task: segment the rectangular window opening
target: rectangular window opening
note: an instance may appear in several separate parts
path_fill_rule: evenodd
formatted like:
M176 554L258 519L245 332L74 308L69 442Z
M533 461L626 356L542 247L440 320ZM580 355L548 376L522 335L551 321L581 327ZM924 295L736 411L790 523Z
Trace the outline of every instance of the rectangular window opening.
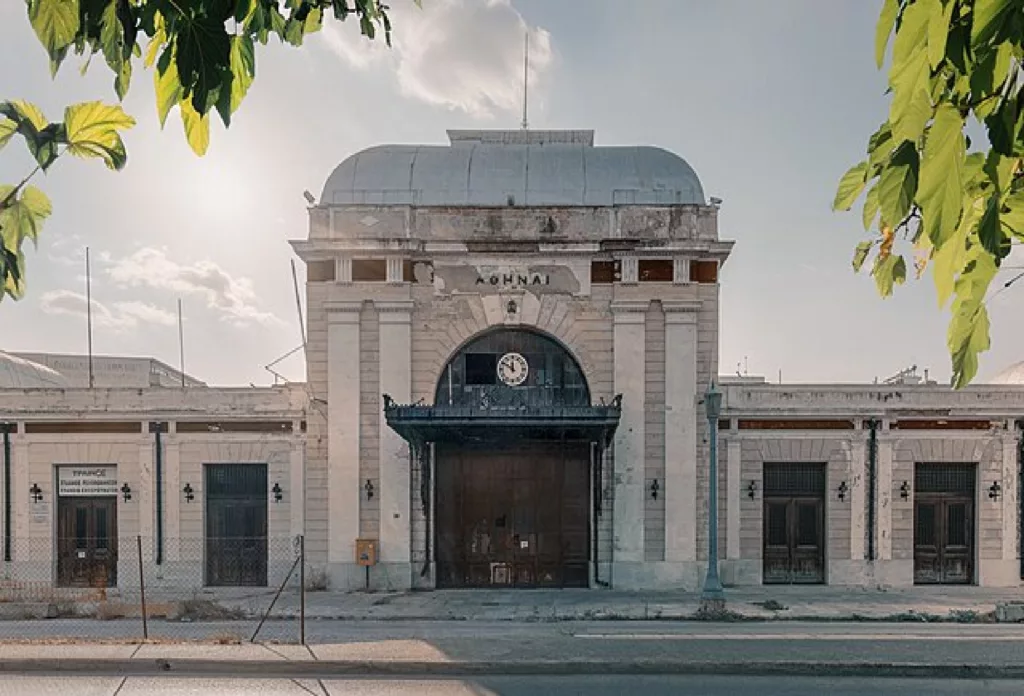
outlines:
M352 282L385 282L387 278L387 267L385 259L352 259Z
M712 284L717 282L718 262L713 260L695 260L690 262L690 278L691 282Z
M641 259L638 263L638 276L640 282L673 282L673 261L669 259Z
M591 284L609 284L621 280L620 261L592 261L591 268Z
M470 353L465 354L465 367L466 371L465 382L468 385L492 385L496 383L497 360L497 354Z
M307 263L307 282L327 282L335 280L335 264L334 260L320 260L318 261L311 261Z

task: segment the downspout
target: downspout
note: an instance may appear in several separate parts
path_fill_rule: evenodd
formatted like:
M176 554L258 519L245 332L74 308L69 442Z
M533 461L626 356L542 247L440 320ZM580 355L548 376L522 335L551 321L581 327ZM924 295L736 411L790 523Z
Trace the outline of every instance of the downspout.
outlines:
M877 433L880 422L875 419L870 419L866 422L870 430L868 448L868 497L867 520L867 555L869 561L875 561L875 533L876 481L877 453Z
M0 428L2 430L4 467L3 474L4 496L4 561L9 563L12 559L12 534L11 525L12 511L11 488L11 446L10 435L11 423L1 423Z
M592 533L593 543L594 582L597 586L606 588L610 587L609 582L600 579L599 544L599 533L600 520L603 510L602 490L603 470L602 466L604 450L601 443L593 443L591 449L592 464L593 516L593 529Z
M428 454L432 444L425 442L410 448L411 455L420 458L420 485L421 507L424 514L425 526L425 552L423 566L419 577L425 577L429 574L431 559L431 543L432 535L431 522L432 516L431 503L431 458Z
M1021 579L1024 579L1024 553L1020 549L1024 548L1024 496L1024 462L1024 420L1015 421L1018 447L1017 453L1018 457L1018 530L1018 554L1020 561L1020 573Z
M155 498L156 518L155 522L156 534L155 544L156 548L155 561L157 565L161 565L163 561L163 548L164 544L163 525L163 451L161 434L164 427L163 423L156 422L151 424L151 428L155 436Z

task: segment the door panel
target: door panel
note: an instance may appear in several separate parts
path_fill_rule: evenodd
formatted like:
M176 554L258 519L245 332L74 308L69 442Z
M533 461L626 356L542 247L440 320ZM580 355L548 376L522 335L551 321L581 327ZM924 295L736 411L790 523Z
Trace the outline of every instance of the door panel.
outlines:
M534 443L504 451L438 445L436 535L439 587L536 586L587 586L589 579L589 507L590 503L589 448L584 443Z
M267 490L266 465L261 464L206 465L207 494L206 499L206 584L210 586L267 586Z
M57 565L58 585L64 587L117 587L117 556L116 497L109 496L96 498L78 497L61 497L58 502Z
M825 508L824 493L825 472L824 465L803 463L795 464L775 464L765 463L764 468L763 530L763 582L767 584L824 583L824 546L825 542L824 513Z
M976 468L974 464L918 463L915 467L914 517L914 583L919 584L971 584L974 579L975 536L974 531L974 505Z

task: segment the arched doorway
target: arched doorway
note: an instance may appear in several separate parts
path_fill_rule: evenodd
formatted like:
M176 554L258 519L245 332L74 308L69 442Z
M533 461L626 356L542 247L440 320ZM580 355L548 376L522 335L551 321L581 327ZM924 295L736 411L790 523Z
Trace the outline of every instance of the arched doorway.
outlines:
M609 443L620 416L619 403L592 405L589 387L576 359L557 340L533 330L504 328L475 337L449 358L439 378L433 406L399 406L386 399L385 408L389 424L422 453L432 442L434 487L433 539L437 587L586 587L590 583L593 516L600 509L600 453Z

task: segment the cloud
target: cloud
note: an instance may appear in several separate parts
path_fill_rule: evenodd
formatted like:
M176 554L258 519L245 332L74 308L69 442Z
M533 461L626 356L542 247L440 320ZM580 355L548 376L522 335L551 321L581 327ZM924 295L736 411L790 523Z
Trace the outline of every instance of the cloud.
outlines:
M116 302L109 307L95 300L91 300L92 320L95 326L121 330L131 329L143 324L152 324L172 327L176 322L175 315L158 307L138 301ZM46 314L71 316L84 319L87 315L88 300L85 295L67 290L45 292L40 299L41 310Z
M268 325L282 324L280 320L271 313L262 311L256 305L256 296L251 281L246 278L235 278L211 261L200 261L191 265L182 265L168 258L164 249L144 248L127 257L113 260L106 273L115 283L123 287L145 287L172 292L179 295L192 295L204 298L208 306L236 325L243 326L253 323Z
M552 61L551 36L544 28L529 26L509 0L432 0L420 10L408 2L391 11L394 28L393 47L390 51L382 41L370 41L361 36L354 22L326 22L322 35L327 47L346 63L358 69L366 69L373 65L387 64L393 67L402 93L407 97L465 112L476 117L490 117L497 111L518 111L522 105L524 36L529 32L530 48L529 82L532 88L538 85Z

